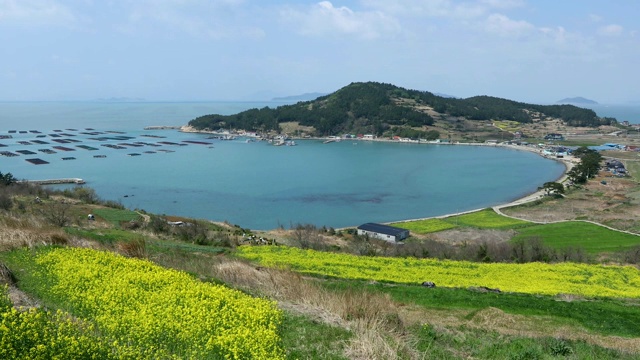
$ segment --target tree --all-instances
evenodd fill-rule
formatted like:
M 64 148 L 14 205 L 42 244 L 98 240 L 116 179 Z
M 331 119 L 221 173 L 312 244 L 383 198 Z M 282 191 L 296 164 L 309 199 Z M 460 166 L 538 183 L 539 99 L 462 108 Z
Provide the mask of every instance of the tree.
M 15 183 L 16 181 L 15 177 L 10 173 L 8 173 L 3 175 L 0 171 L 0 184 L 3 185 L 7 186 Z
M 320 250 L 323 248 L 322 241 L 322 237 L 320 234 L 320 232 L 315 225 L 311 224 L 296 224 L 293 230 L 293 240 L 303 249 L 311 249 Z
M 587 177 L 586 175 L 579 166 L 574 166 L 572 169 L 567 172 L 567 176 L 570 181 L 575 184 L 583 184 L 587 181 Z
M 580 184 L 586 183 L 587 180 L 596 176 L 600 168 L 600 162 L 602 161 L 602 157 L 600 153 L 594 150 L 589 149 L 585 147 L 580 147 L 573 152 L 573 155 L 580 158 L 580 163 L 573 167 L 567 174 L 569 178 L 573 183 Z
M 543 184 L 542 188 L 545 192 L 547 196 L 551 196 L 552 195 L 557 196 L 561 196 L 564 192 L 564 185 L 560 183 L 556 182 L 547 182 Z
M 53 201 L 53 202 L 44 203 L 40 209 L 40 214 L 49 222 L 53 225 L 57 226 L 62 227 L 66 226 L 69 222 L 69 213 L 71 210 L 71 204 L 64 202 L 57 202 Z

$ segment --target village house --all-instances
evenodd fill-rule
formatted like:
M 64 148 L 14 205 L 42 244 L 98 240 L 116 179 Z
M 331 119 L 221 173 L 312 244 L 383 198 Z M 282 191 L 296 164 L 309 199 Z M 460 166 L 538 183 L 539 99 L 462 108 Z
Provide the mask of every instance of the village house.
M 397 242 L 406 239 L 409 235 L 409 230 L 405 229 L 381 224 L 373 223 L 367 223 L 357 227 L 357 231 L 358 235 L 364 236 L 366 235 L 370 237 L 387 241 L 392 242 Z
M 546 140 L 559 141 L 563 141 L 564 139 L 563 135 L 558 133 L 549 133 L 551 134 L 547 134 L 544 138 Z

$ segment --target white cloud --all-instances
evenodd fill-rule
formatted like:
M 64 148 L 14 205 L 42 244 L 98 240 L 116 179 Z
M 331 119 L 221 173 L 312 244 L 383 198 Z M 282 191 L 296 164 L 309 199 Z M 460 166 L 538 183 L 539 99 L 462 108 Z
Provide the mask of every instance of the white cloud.
M 429 1 L 415 0 L 398 0 L 394 1 L 382 0 L 363 0 L 362 2 L 364 6 L 378 11 L 382 11 L 386 13 L 397 15 L 432 16 L 437 17 L 442 17 L 450 15 L 452 7 L 451 0 L 433 0 Z
M 619 25 L 615 24 L 611 24 L 609 25 L 603 26 L 598 29 L 598 34 L 604 36 L 618 36 L 622 34 L 623 32 L 623 27 Z
M 528 22 L 521 20 L 520 21 L 512 20 L 506 16 L 501 14 L 492 14 L 487 19 L 485 25 L 485 29 L 489 32 L 497 34 L 501 36 L 516 37 L 530 33 L 534 30 L 534 26 Z
M 595 23 L 601 22 L 603 19 L 602 17 L 596 14 L 590 14 L 589 17 L 590 20 Z
M 367 7 L 380 10 L 390 14 L 408 16 L 421 16 L 445 18 L 460 19 L 469 19 L 481 17 L 487 14 L 493 9 L 505 9 L 519 7 L 525 4 L 520 0 L 490 0 L 468 1 L 463 2 L 450 0 L 397 0 L 393 1 L 385 0 L 363 0 L 362 3 Z
M 0 0 L 0 24 L 17 24 L 27 26 L 59 25 L 68 26 L 72 26 L 78 21 L 78 17 L 67 7 L 55 1 L 49 0 Z
M 149 0 L 133 2 L 134 6 L 129 15 L 128 24 L 118 27 L 123 32 L 133 32 L 143 29 L 152 29 L 156 32 L 158 28 L 170 34 L 177 32 L 185 33 L 190 36 L 215 39 L 239 37 L 244 38 L 261 38 L 265 36 L 264 30 L 260 28 L 241 21 L 235 21 L 245 9 L 243 0 L 223 0 L 209 1 L 187 0 Z
M 332 35 L 347 34 L 366 39 L 373 39 L 398 34 L 401 30 L 400 25 L 396 19 L 387 15 L 383 12 L 379 11 L 356 11 L 344 6 L 338 7 L 334 7 L 332 3 L 328 1 L 322 1 L 309 8 L 302 11 L 291 8 L 284 10 L 281 14 L 285 21 L 292 22 L 297 25 L 300 33 L 307 35 Z
M 501 9 L 514 8 L 524 6 L 524 1 L 522 0 L 482 0 L 479 2 L 485 4 L 488 6 L 492 8 Z
M 555 28 L 551 28 L 543 27 L 545 28 L 540 28 L 539 31 L 547 37 L 552 39 L 553 40 L 557 43 L 563 43 L 566 41 L 567 37 L 567 32 L 564 27 L 558 26 L 560 27 Z

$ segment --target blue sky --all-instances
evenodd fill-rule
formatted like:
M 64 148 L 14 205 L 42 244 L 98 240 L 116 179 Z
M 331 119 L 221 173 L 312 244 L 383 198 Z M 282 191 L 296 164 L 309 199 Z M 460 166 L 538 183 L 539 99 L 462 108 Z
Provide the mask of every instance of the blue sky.
M 522 101 L 548 103 L 567 97 L 582 96 L 604 103 L 640 102 L 640 0 L 464 0 L 353 0 L 349 1 L 231 0 L 0 0 L 0 100 L 87 100 L 116 97 L 142 98 L 152 101 L 215 100 L 260 100 L 309 92 L 332 92 L 354 81 L 380 81 L 409 88 L 459 96 L 490 95 Z

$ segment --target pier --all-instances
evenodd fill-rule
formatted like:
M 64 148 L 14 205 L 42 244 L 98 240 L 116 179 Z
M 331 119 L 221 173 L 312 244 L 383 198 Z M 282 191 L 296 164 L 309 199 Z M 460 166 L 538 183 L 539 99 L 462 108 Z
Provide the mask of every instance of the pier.
M 181 126 L 148 126 L 144 127 L 144 130 L 177 130 L 181 128 Z
M 79 178 L 62 178 L 61 179 L 57 179 L 35 180 L 27 180 L 19 181 L 17 182 L 22 182 L 41 185 L 65 184 L 84 184 L 86 183 L 83 179 Z

